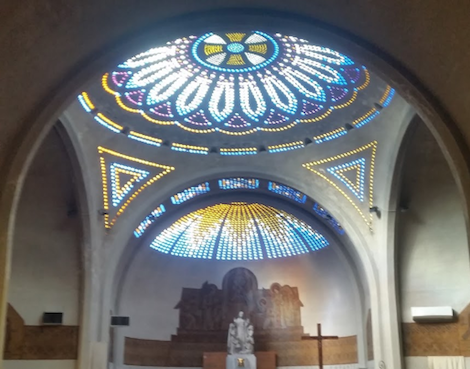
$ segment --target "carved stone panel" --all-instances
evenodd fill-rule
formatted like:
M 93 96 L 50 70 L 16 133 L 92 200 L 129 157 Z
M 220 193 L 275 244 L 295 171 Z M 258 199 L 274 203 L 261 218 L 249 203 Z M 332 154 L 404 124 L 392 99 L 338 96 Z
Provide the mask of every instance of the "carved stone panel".
M 203 357 L 206 356 L 207 366 L 224 364 L 227 350 L 227 328 L 239 311 L 243 311 L 254 327 L 255 351 L 257 355 L 270 352 L 276 354 L 277 366 L 305 366 L 318 364 L 317 341 L 301 339 L 305 336 L 301 321 L 301 310 L 302 305 L 298 288 L 274 282 L 267 288 L 259 288 L 256 276 L 247 268 L 236 268 L 229 271 L 223 279 L 221 290 L 209 281 L 204 282 L 200 288 L 183 288 L 180 300 L 175 307 L 179 312 L 179 325 L 176 335 L 171 336 L 171 341 L 160 341 L 125 337 L 125 364 L 129 365 L 183 367 L 203 367 Z M 324 364 L 348 364 L 357 362 L 357 344 L 356 335 L 324 342 Z
M 243 311 L 255 328 L 257 338 L 282 337 L 279 330 L 288 335 L 302 335 L 300 309 L 303 305 L 300 300 L 298 288 L 274 283 L 268 288 L 259 289 L 257 279 L 251 271 L 245 268 L 236 268 L 229 271 L 224 277 L 221 290 L 214 284 L 205 281 L 200 289 L 188 288 L 183 288 L 181 299 L 175 307 L 180 310 L 179 319 L 178 338 L 173 339 L 187 341 L 193 338 L 208 340 L 211 335 L 207 333 L 212 332 L 213 341 L 218 341 L 222 334 L 239 311 Z

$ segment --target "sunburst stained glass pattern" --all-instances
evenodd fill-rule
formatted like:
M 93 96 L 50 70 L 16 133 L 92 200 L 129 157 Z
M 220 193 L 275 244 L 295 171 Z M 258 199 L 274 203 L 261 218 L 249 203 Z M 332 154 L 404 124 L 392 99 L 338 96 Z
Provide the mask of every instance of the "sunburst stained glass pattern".
M 312 44 L 300 38 L 278 34 L 270 34 L 258 31 L 207 33 L 201 36 L 184 37 L 168 43 L 164 46 L 152 48 L 131 58 L 103 77 L 103 89 L 114 95 L 118 105 L 126 111 L 139 114 L 153 123 L 164 125 L 175 125 L 185 130 L 196 133 L 220 132 L 230 135 L 244 135 L 260 131 L 273 132 L 288 130 L 300 123 L 316 122 L 353 103 L 359 91 L 365 88 L 370 80 L 368 70 L 347 56 L 329 48 Z M 81 95 L 80 102 L 88 111 L 88 106 Z
M 257 260 L 263 258 L 260 239 L 258 235 L 257 226 L 250 207 L 243 203 L 233 203 L 230 205 L 222 206 L 226 212 L 225 213 L 224 225 L 220 233 L 220 238 L 216 256 L 217 260 Z
M 258 203 L 234 202 L 218 204 L 197 210 L 184 216 L 162 231 L 153 241 L 150 246 L 161 252 L 177 256 L 208 259 L 215 258 L 219 260 L 259 260 L 265 258 L 275 258 L 298 255 L 323 248 L 329 245 L 325 237 L 315 230 L 305 222 L 282 210 Z

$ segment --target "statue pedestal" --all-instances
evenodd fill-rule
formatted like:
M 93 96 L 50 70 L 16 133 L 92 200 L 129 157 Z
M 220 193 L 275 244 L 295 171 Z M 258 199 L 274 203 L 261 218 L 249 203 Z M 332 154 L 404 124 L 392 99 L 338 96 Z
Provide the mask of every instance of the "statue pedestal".
M 257 360 L 255 355 L 253 354 L 228 354 L 226 360 L 226 369 L 257 369 Z
M 203 369 L 224 369 L 224 365 L 226 365 L 226 369 L 233 368 L 240 369 L 244 369 L 238 366 L 238 361 L 233 359 L 229 361 L 229 357 L 238 357 L 235 355 L 227 355 L 227 352 L 203 352 Z M 251 369 L 276 369 L 276 352 L 272 351 L 268 351 L 264 352 L 257 351 L 255 354 L 255 358 L 256 360 L 253 367 L 248 367 Z M 245 360 L 245 368 L 248 369 L 247 362 L 249 361 Z M 245 356 L 252 356 L 250 355 L 244 355 Z M 239 355 L 242 357 L 243 355 Z

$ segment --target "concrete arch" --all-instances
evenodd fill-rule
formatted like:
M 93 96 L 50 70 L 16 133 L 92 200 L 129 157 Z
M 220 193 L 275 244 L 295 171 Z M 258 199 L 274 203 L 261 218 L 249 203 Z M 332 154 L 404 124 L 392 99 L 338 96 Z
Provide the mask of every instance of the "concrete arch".
M 274 176 L 270 173 L 230 172 L 222 173 L 209 173 L 193 179 L 186 179 L 183 184 L 165 191 L 159 192 L 155 199 L 143 209 L 132 216 L 132 221 L 128 218 L 112 237 L 108 237 L 105 243 L 113 245 L 113 255 L 108 255 L 106 285 L 111 287 L 116 281 L 116 275 L 123 266 L 121 258 L 125 255 L 129 255 L 126 250 L 134 237 L 133 232 L 135 228 L 146 215 L 162 202 L 177 192 L 186 188 L 192 185 L 196 185 L 204 181 L 233 176 L 252 177 L 277 181 L 299 190 L 320 203 L 325 207 L 323 200 L 327 201 L 314 187 L 307 188 L 307 185 L 300 185 L 291 179 L 284 177 Z M 362 232 L 357 230 L 352 219 L 344 216 L 338 208 L 332 209 L 326 208 L 334 217 L 340 221 L 348 236 L 348 247 L 360 273 L 367 277 L 365 280 L 369 281 L 374 280 L 373 263 L 370 252 L 366 246 L 370 241 Z M 111 290 L 115 290 L 114 286 Z
M 91 312 L 92 306 L 92 287 L 93 283 L 92 272 L 93 265 L 92 261 L 93 255 L 92 250 L 94 230 L 87 218 L 90 214 L 90 204 L 87 194 L 87 182 L 86 173 L 82 168 L 80 164 L 82 161 L 81 152 L 76 150 L 75 135 L 71 134 L 61 122 L 57 128 L 60 136 L 63 141 L 70 159 L 75 182 L 75 190 L 77 196 L 82 229 L 81 242 L 81 255 L 82 272 L 80 276 L 81 282 L 81 294 L 80 319 L 79 324 L 80 328 L 77 364 L 77 369 L 88 362 L 87 358 L 90 354 L 88 342 L 91 334 L 90 330 L 93 326 L 93 322 L 89 320 L 92 316 Z
M 396 320 L 396 331 L 399 336 L 399 345 L 396 352 L 403 351 L 400 364 L 409 366 L 415 365 L 408 361 L 414 359 L 407 356 L 414 356 L 406 351 L 406 330 L 402 325 L 411 323 L 410 305 L 407 301 L 407 287 L 402 287 L 412 280 L 407 276 L 406 267 L 402 266 L 407 264 L 403 256 L 408 251 L 423 258 L 428 266 L 433 260 L 431 256 L 427 260 L 422 249 L 409 247 L 414 244 L 418 246 L 423 243 L 415 235 L 411 243 L 409 237 L 403 230 L 405 223 L 413 223 L 410 217 L 406 218 L 410 203 L 414 202 L 416 196 L 402 196 L 413 186 L 410 182 L 410 168 L 417 172 L 415 177 L 425 177 L 424 181 L 433 187 L 440 186 L 440 183 L 433 183 L 423 173 L 420 167 L 431 166 L 431 173 L 439 173 L 439 177 L 445 178 L 447 185 L 451 184 L 454 191 L 450 192 L 459 198 L 455 189 L 458 185 L 445 153 L 436 150 L 438 143 L 428 136 L 422 133 L 426 130 L 420 116 L 415 115 L 410 124 L 402 133 L 403 138 L 397 148 L 396 162 L 391 172 L 390 187 L 384 226 L 383 239 L 387 246 L 386 253 L 382 257 L 382 264 L 395 288 L 389 291 L 388 298 L 397 308 L 396 312 L 391 318 Z M 453 223 L 458 224 L 458 228 L 449 230 L 447 226 L 441 225 L 442 232 L 459 236 L 453 244 L 458 247 L 451 252 L 463 263 L 469 263 L 468 255 L 464 252 L 468 245 L 468 229 L 465 217 L 465 206 L 458 204 L 454 209 Z M 415 154 L 420 151 L 422 139 L 434 149 L 432 156 L 420 161 L 414 160 Z M 457 267 L 455 263 L 441 263 L 440 259 L 437 263 L 446 268 L 446 274 L 451 274 Z M 441 203 L 446 201 L 428 195 L 425 201 L 431 203 Z M 452 213 L 448 211 L 433 216 L 439 216 L 439 224 Z M 426 213 L 415 205 L 409 213 L 422 215 Z M 430 233 L 430 238 L 436 237 L 428 226 L 425 233 Z M 466 293 L 460 291 L 463 300 L 468 299 Z M 429 223 L 429 219 L 421 219 L 422 224 Z M 427 254 L 432 254 L 432 241 Z M 425 279 L 425 273 L 420 273 L 420 278 Z M 461 307 L 456 306 L 455 311 L 460 312 Z M 443 287 L 434 285 L 436 291 Z M 422 306 L 429 306 L 429 302 L 424 302 Z M 442 172 L 442 166 L 446 166 L 446 171 Z M 450 283 L 444 279 L 443 284 Z M 452 284 L 453 288 L 459 288 Z M 412 264 L 415 268 L 417 264 Z
M 60 78 L 47 74 L 42 78 L 41 89 L 30 92 L 24 102 L 30 107 L 22 113 L 15 111 L 6 120 L 9 129 L 8 123 L 17 123 L 18 129 L 8 131 L 5 137 L 14 137 L 3 153 L 2 171 L 6 173 L 1 184 L 1 194 L 0 219 L 2 219 L 0 232 L 3 236 L 0 241 L 1 258 L 0 256 L 1 284 L 7 286 L 8 268 L 11 250 L 11 240 L 14 227 L 13 220 L 21 186 L 26 169 L 47 127 L 51 126 L 58 114 L 71 100 L 82 84 L 83 80 L 95 74 L 110 62 L 117 53 L 110 53 L 91 63 L 89 61 L 100 45 L 114 43 L 120 37 L 111 34 L 114 27 L 111 19 L 101 26 L 107 31 L 100 34 L 101 39 L 94 40 L 76 55 L 71 55 L 69 60 L 57 68 Z M 420 115 L 434 132 L 450 163 L 465 202 L 465 214 L 468 220 L 469 199 L 467 191 L 470 183 L 467 159 L 467 145 L 450 119 L 443 112 L 420 84 L 414 84 L 416 78 L 411 78 L 411 73 L 407 73 L 389 58 L 380 53 L 379 57 L 373 54 L 378 51 L 369 45 L 362 47 L 355 47 L 345 40 L 335 41 L 346 44 L 351 55 L 359 54 L 385 76 L 418 110 Z M 73 5 L 68 8 L 60 4 L 57 9 L 65 14 L 55 12 L 52 18 L 59 24 L 71 19 L 73 24 L 77 24 L 82 13 L 88 10 L 85 5 Z M 304 14 L 335 23 L 335 9 L 326 4 L 324 9 L 308 9 Z M 155 10 L 162 10 L 158 15 L 160 20 L 179 13 L 178 8 L 192 10 L 198 6 L 190 5 L 186 8 L 176 1 L 169 9 L 160 9 L 157 4 Z M 67 52 L 66 42 L 56 43 L 54 50 L 48 50 L 43 62 L 52 64 L 55 53 L 60 51 Z M 344 27 L 359 35 L 363 35 L 366 31 L 347 22 Z M 133 25 L 132 21 L 136 22 L 134 18 L 123 24 L 119 34 L 126 34 Z M 148 16 L 149 9 L 144 8 L 135 14 L 150 23 Z M 293 11 L 303 12 L 304 2 L 296 2 L 291 4 Z M 28 64 L 22 58 L 14 68 L 19 73 Z M 268 6 L 274 9 L 283 10 L 283 3 L 274 2 Z M 340 10 L 342 17 L 347 18 L 347 12 L 353 9 L 346 7 Z M 357 14 L 362 10 L 369 23 L 375 12 L 368 16 L 366 9 L 360 9 Z M 97 14 L 106 14 L 107 7 L 100 8 Z M 89 36 L 85 32 L 77 38 L 84 40 Z M 376 35 L 370 35 L 369 41 L 378 44 L 375 40 Z M 432 80 L 423 78 L 432 87 L 436 86 Z M 28 81 L 19 79 L 19 85 L 27 85 Z M 329 30 L 324 33 L 334 38 L 334 34 Z M 3 288 L 3 303 L 8 289 Z M 397 52 L 397 60 L 405 58 Z M 49 30 L 41 29 L 42 34 L 48 34 Z M 4 319 L 4 309 L 1 310 L 0 318 Z M 11 24 L 7 22 L 5 28 L 10 29 Z M 440 93 L 444 102 L 445 91 Z M 11 58 L 17 56 L 13 51 Z M 78 74 L 74 73 L 74 69 L 79 70 Z M 202 5 L 207 9 L 211 5 Z M 12 100 L 5 100 L 7 105 Z M 159 25 L 164 28 L 165 23 Z M 62 37 L 67 40 L 68 35 Z M 463 119 L 460 123 L 463 128 Z
M 148 231 L 150 237 L 154 233 L 155 228 L 161 230 L 171 224 L 176 219 L 188 213 L 219 201 L 239 201 L 243 200 L 259 202 L 285 210 L 310 224 L 332 242 L 330 244 L 340 261 L 342 266 L 354 282 L 354 302 L 359 313 L 356 317 L 358 324 L 358 352 L 359 364 L 367 365 L 365 323 L 365 316 L 360 315 L 366 310 L 366 299 L 370 296 L 369 287 L 369 280 L 365 279 L 364 261 L 359 260 L 352 241 L 347 234 L 339 236 L 332 230 L 319 218 L 305 209 L 301 209 L 285 200 L 274 195 L 234 191 L 220 198 L 221 193 L 209 194 L 200 197 L 198 201 L 192 202 L 179 208 L 173 208 L 170 214 L 166 214 L 167 218 L 161 217 L 162 222 Z M 108 277 L 105 290 L 111 291 L 110 309 L 116 314 L 121 314 L 120 305 L 122 298 L 122 289 L 136 255 L 142 247 L 148 247 L 149 237 L 139 239 L 131 237 L 121 254 L 116 256 L 120 258 L 116 268 L 108 272 L 115 274 Z M 120 346 L 124 345 L 123 337 L 116 334 L 115 340 Z M 120 360 L 116 355 L 115 359 L 119 364 Z M 200 182 L 195 182 L 191 185 L 196 185 Z M 107 284 L 112 282 L 112 287 Z
M 94 241 L 103 248 L 103 254 L 99 257 L 102 261 L 94 266 L 100 268 L 105 274 L 95 287 L 94 294 L 100 296 L 99 301 L 94 304 L 99 307 L 100 313 L 93 318 L 98 330 L 90 339 L 103 340 L 107 336 L 109 328 L 109 312 L 113 305 L 120 275 L 125 267 L 123 263 L 130 254 L 126 251 L 133 236 L 133 231 L 143 218 L 162 202 L 177 192 L 191 186 L 209 180 L 232 176 L 253 177 L 280 182 L 299 190 L 318 201 L 329 210 L 332 215 L 340 221 L 347 233 L 352 235 L 348 247 L 352 255 L 347 257 L 354 260 L 353 264 L 357 266 L 359 277 L 365 284 L 369 295 L 377 290 L 376 285 L 377 273 L 370 247 L 372 239 L 364 229 L 357 229 L 355 222 L 351 214 L 345 214 L 337 204 L 332 204 L 330 200 L 324 196 L 314 182 L 307 183 L 285 173 L 274 173 L 261 165 L 251 172 L 245 170 L 239 164 L 232 167 L 226 168 L 224 173 L 217 169 L 209 168 L 196 175 L 185 175 L 160 188 L 145 198 L 134 207 L 134 212 L 127 213 L 120 218 L 120 221 L 106 236 L 98 215 L 91 210 L 90 219 L 98 235 Z M 90 209 L 99 209 L 101 205 L 100 193 L 91 190 L 93 186 L 92 175 L 99 176 L 96 166 L 93 162 L 95 158 L 94 154 L 87 153 L 88 148 L 82 146 L 76 132 L 70 129 L 70 135 L 74 136 L 75 150 L 81 152 L 80 159 L 82 169 L 87 175 L 88 200 L 90 204 Z M 62 117 L 63 122 L 67 123 L 67 117 Z M 378 330 L 374 337 L 380 337 Z M 378 323 L 373 326 L 378 328 Z M 380 347 L 377 342 L 376 347 Z

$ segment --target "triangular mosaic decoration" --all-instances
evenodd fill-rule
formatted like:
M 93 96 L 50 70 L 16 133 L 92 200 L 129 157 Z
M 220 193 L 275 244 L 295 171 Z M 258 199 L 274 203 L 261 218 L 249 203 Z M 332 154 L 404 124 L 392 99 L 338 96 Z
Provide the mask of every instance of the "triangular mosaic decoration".
M 375 158 L 377 147 L 377 140 L 365 145 L 344 153 L 327 158 L 303 164 L 303 167 L 309 170 L 324 179 L 345 197 L 348 201 L 357 211 L 365 222 L 370 226 L 372 225 L 372 215 L 370 209 L 373 205 L 373 188 L 374 166 Z
M 110 228 L 114 225 L 117 219 L 137 196 L 146 188 L 176 168 L 133 157 L 102 147 L 98 147 L 98 151 L 100 156 L 100 161 L 103 196 L 103 212 L 105 227 Z
M 327 171 L 332 174 L 338 179 L 343 182 L 354 195 L 362 202 L 364 201 L 364 174 L 365 170 L 366 162 L 365 158 L 361 158 L 342 164 L 327 168 Z
M 119 205 L 129 192 L 133 190 L 138 181 L 139 183 L 146 178 L 151 172 L 124 165 L 117 163 L 112 163 L 110 166 L 110 172 L 112 195 L 112 204 L 115 208 Z

